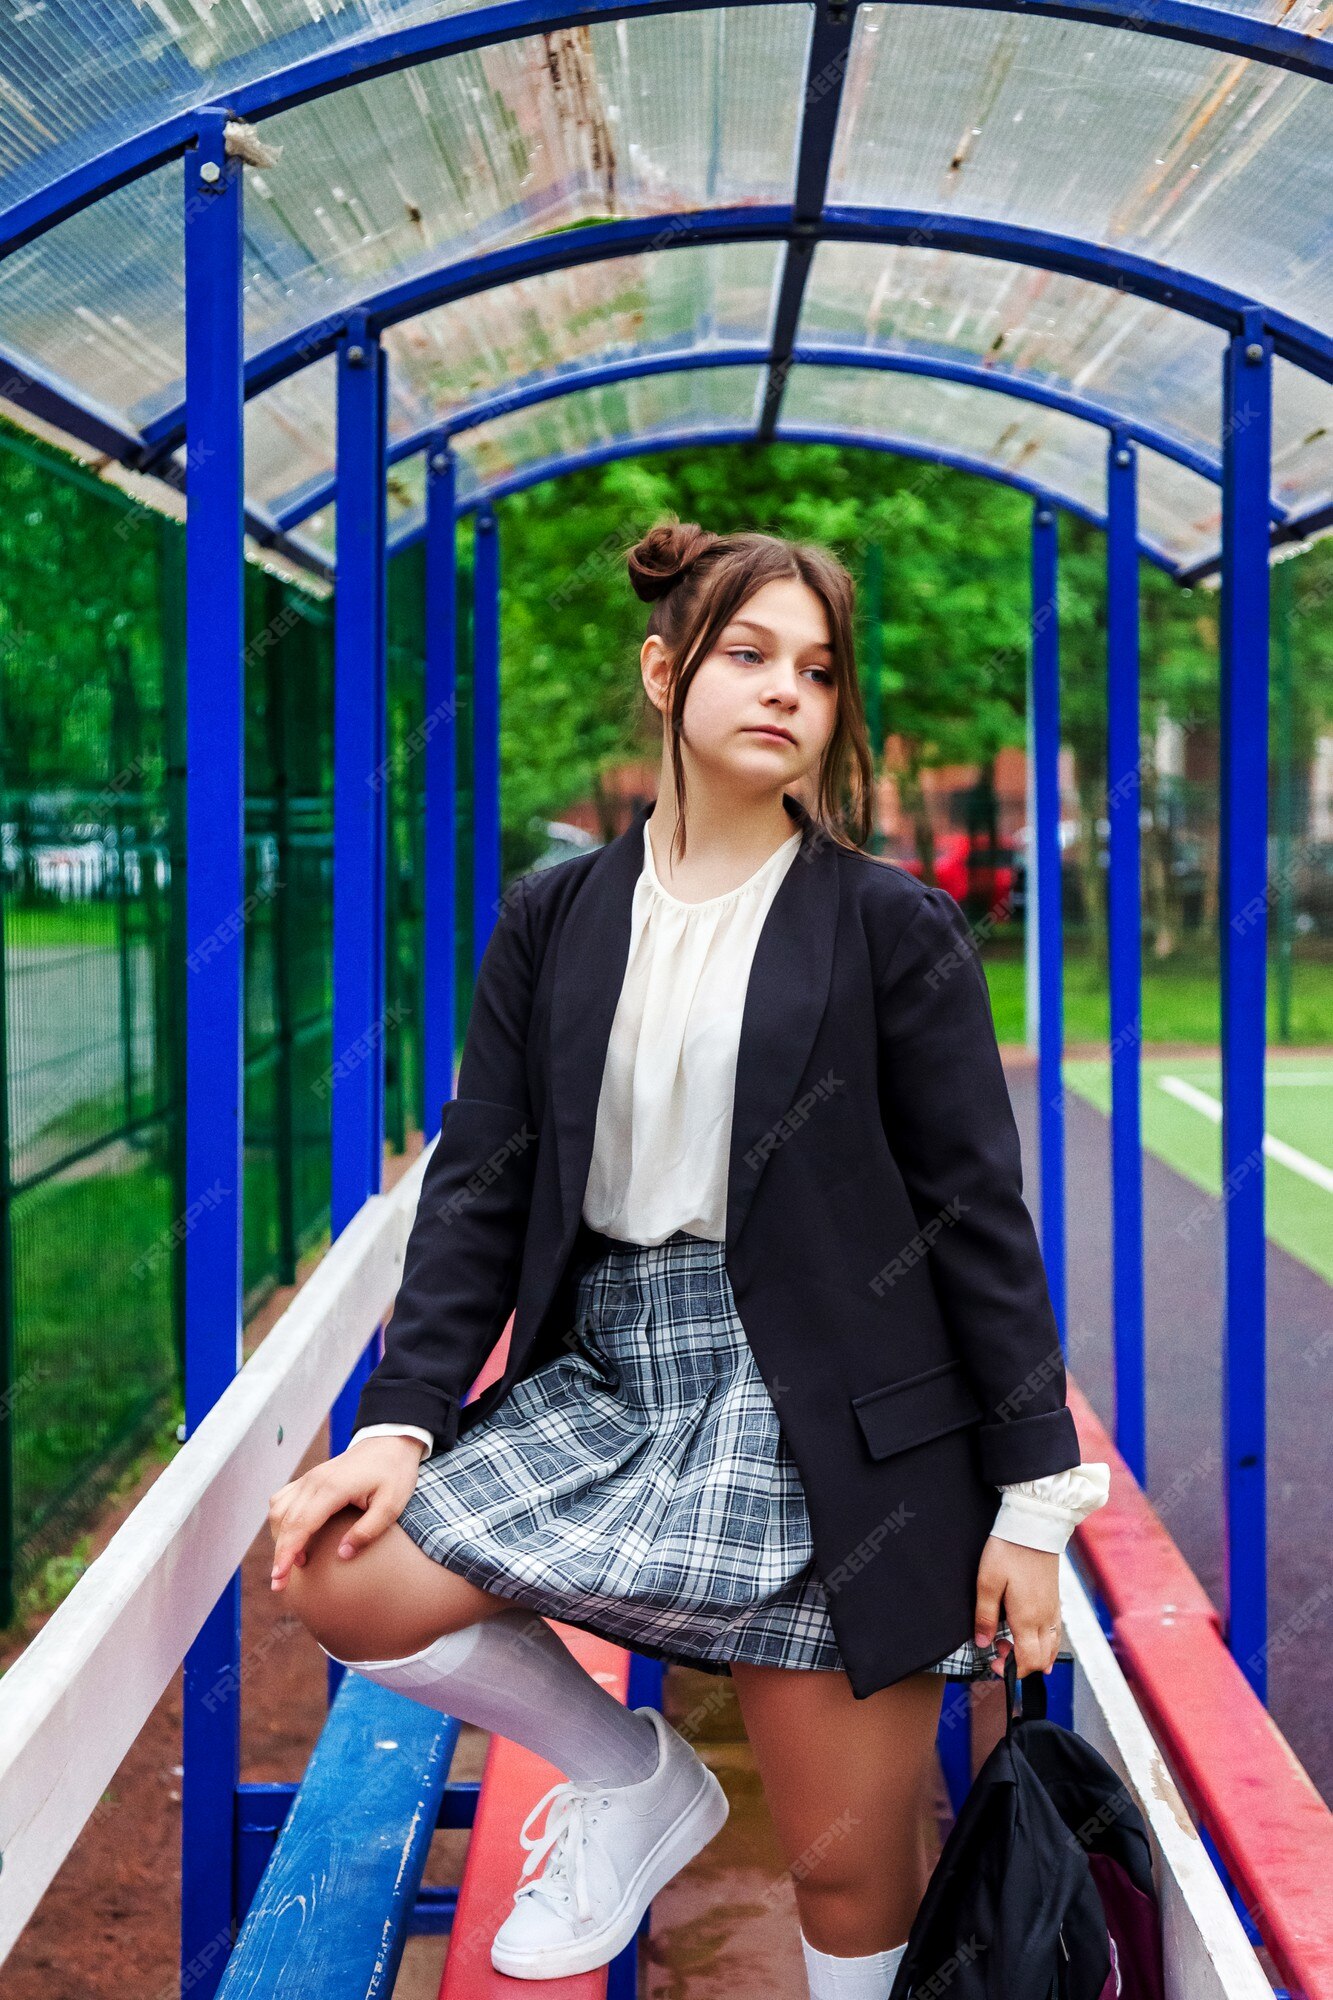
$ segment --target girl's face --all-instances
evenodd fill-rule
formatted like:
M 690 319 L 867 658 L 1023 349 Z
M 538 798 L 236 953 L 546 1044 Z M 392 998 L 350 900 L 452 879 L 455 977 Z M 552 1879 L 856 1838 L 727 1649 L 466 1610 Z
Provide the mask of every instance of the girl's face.
M 740 606 L 700 664 L 690 684 L 682 713 L 682 748 L 685 756 L 718 782 L 737 784 L 746 790 L 780 792 L 816 769 L 836 723 L 836 700 L 827 614 L 821 598 L 798 578 L 769 581 Z M 660 712 L 665 706 L 665 653 L 655 634 L 645 640 L 642 655 L 645 684 Z

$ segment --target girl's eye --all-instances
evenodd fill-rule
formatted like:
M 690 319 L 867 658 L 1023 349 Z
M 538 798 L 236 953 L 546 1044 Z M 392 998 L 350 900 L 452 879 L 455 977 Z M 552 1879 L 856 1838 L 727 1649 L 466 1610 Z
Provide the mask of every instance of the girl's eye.
M 834 676 L 830 671 L 820 668 L 811 669 L 819 678 L 822 684 L 827 685 L 832 685 L 834 681 Z
M 758 660 L 762 658 L 762 656 L 758 649 L 753 647 L 738 647 L 731 649 L 732 657 L 734 657 L 741 653 L 749 654 L 753 659 Z

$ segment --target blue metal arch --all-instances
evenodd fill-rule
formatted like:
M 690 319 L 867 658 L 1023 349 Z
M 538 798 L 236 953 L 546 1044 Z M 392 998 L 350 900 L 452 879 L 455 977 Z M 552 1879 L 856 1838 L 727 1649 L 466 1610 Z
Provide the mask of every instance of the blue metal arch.
M 742 443 L 767 443 L 749 426 L 716 426 L 639 438 L 622 439 L 581 452 L 556 456 L 489 484 L 455 503 L 455 517 L 492 508 L 499 500 L 548 480 L 605 463 L 672 450 Z M 885 434 L 874 438 L 838 428 L 781 424 L 775 436 L 775 442 L 820 443 L 879 452 L 982 476 L 1105 531 L 1106 515 L 1051 491 L 1036 482 L 970 454 L 921 445 L 918 441 Z M 413 545 L 425 535 L 425 519 L 415 518 L 388 541 L 391 556 Z M 1174 578 L 1177 568 L 1166 553 L 1140 536 L 1138 545 L 1145 558 Z
M 714 7 L 766 4 L 766 0 L 585 0 L 578 6 L 551 6 L 547 0 L 503 0 L 498 4 L 406 28 L 393 28 L 296 62 L 219 95 L 207 106 L 180 111 L 66 172 L 0 216 L 0 258 L 113 191 L 172 160 L 195 142 L 202 109 L 223 109 L 243 120 L 270 116 L 351 85 L 454 54 L 560 28 Z M 932 4 L 1074 21 L 1186 43 L 1280 68 L 1324 82 L 1333 81 L 1333 45 L 1314 37 L 1194 0 L 1138 0 L 1130 13 L 1111 0 L 1005 0 L 891 0 L 896 5 Z M 849 0 L 846 16 L 853 17 L 858 0 Z
M 295 330 L 246 361 L 247 399 L 332 353 L 354 311 L 373 333 L 435 308 L 508 283 L 581 264 L 645 252 L 742 241 L 835 241 L 918 245 L 1032 265 L 1124 291 L 1234 333 L 1258 306 L 1277 355 L 1333 384 L 1333 337 L 1213 281 L 1076 238 L 976 217 L 948 216 L 922 210 L 845 207 L 826 209 L 818 222 L 796 221 L 789 206 L 728 207 L 627 219 L 561 231 L 460 260 L 396 283 L 348 308 Z M 151 460 L 178 448 L 184 433 L 184 403 L 179 403 L 142 428 Z
M 1154 426 L 1127 420 L 1112 407 L 1033 378 L 1007 374 L 980 363 L 955 362 L 935 357 L 811 343 L 793 348 L 791 359 L 801 366 L 857 367 L 877 372 L 908 374 L 957 383 L 1033 403 L 1124 435 L 1204 479 L 1220 484 L 1222 460 Z M 701 352 L 689 349 L 628 358 L 560 373 L 487 398 L 394 441 L 385 457 L 390 466 L 505 415 L 582 391 L 660 374 L 721 367 L 765 365 L 771 356 L 769 347 L 740 346 Z M 290 530 L 336 498 L 336 470 L 298 488 L 268 509 L 279 530 Z M 1274 524 L 1286 524 L 1287 510 L 1272 502 L 1271 513 Z

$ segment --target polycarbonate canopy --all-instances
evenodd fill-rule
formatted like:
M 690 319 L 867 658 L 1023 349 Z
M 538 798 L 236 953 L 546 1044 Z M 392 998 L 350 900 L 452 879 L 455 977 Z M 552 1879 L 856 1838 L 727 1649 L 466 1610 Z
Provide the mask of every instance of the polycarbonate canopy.
M 389 350 L 390 522 L 409 529 L 422 503 L 421 448 L 432 433 L 453 437 L 464 503 L 592 453 L 750 433 L 844 438 L 972 467 L 1102 519 L 1108 427 L 1120 422 L 1138 446 L 1143 549 L 1174 571 L 1205 563 L 1219 550 L 1221 360 L 1239 308 L 1258 305 L 1275 328 L 1273 526 L 1319 529 L 1333 504 L 1333 76 L 1319 9 L 1141 0 L 1128 26 L 978 5 L 862 4 L 843 49 L 808 4 L 659 7 L 625 20 L 601 0 L 548 29 L 538 0 L 478 9 L 411 0 L 47 0 L 0 15 L 1 343 L 14 399 L 180 477 L 184 387 L 183 148 L 200 106 L 225 105 L 277 158 L 246 167 L 247 490 L 255 517 L 332 546 L 337 341 L 349 312 L 365 309 Z

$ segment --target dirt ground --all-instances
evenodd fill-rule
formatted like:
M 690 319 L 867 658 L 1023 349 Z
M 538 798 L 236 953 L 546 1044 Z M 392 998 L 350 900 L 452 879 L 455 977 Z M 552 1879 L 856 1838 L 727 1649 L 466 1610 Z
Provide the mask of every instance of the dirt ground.
M 178 1992 L 181 1674 L 177 1671 L 0 1974 L 1 2000 L 176 2000 Z M 728 1824 L 697 1860 L 655 1901 L 643 2000 L 728 2000 L 762 1994 L 766 2000 L 806 2000 L 793 1900 L 730 1685 L 708 1674 L 673 1667 L 667 1677 L 665 1709 L 719 1776 L 732 1804 Z M 298 1781 L 326 1711 L 325 1658 L 267 1585 L 271 1543 L 265 1527 L 243 1563 L 242 1778 L 247 1781 Z M 443 1937 L 409 1941 L 394 2000 L 434 2000 L 448 1943 Z M 425 1879 L 442 1883 L 458 1881 L 466 1849 L 466 1831 L 436 1835 Z M 91 1541 L 97 1555 L 162 1468 L 151 1464 L 105 1513 Z M 1004 1723 L 999 1684 L 973 1692 L 977 1759 Z M 480 1776 L 488 1739 L 482 1731 L 463 1727 L 451 1775 L 462 1779 Z M 276 1295 L 246 1331 L 249 1353 L 295 1295 L 290 1288 Z M 8 1666 L 45 1621 L 38 1617 L 0 1641 L 0 1666 Z M 321 1432 L 301 1464 L 317 1463 L 328 1447 Z M 386 1185 L 408 1167 L 411 1157 L 386 1161 Z M 942 1781 L 935 1807 L 937 1826 L 947 1822 Z

